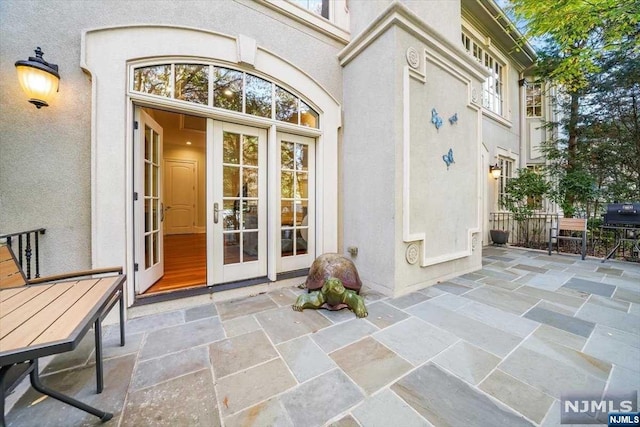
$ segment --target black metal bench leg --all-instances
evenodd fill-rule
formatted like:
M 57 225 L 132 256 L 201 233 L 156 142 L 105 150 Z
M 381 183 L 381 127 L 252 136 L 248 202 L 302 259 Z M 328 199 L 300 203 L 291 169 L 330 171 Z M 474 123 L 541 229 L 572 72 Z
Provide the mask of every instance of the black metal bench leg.
M 124 291 L 122 288 L 120 291 L 120 299 L 119 303 L 120 315 L 120 338 L 121 346 L 125 346 L 125 318 L 124 295 Z
M 113 413 L 104 412 L 68 396 L 62 394 L 45 386 L 40 382 L 38 370 L 38 362 L 37 359 L 30 362 L 33 366 L 30 376 L 31 384 L 34 389 L 43 394 L 47 395 L 64 403 L 68 404 L 93 415 L 99 418 L 104 422 L 109 420 L 113 417 Z
M 102 337 L 101 320 L 99 316 L 95 322 L 94 329 L 95 333 L 96 365 L 96 373 L 97 393 L 101 393 L 103 390 L 103 375 L 102 352 Z
M 5 409 L 5 376 L 11 366 L 4 366 L 0 368 L 0 427 L 6 427 L 4 415 Z

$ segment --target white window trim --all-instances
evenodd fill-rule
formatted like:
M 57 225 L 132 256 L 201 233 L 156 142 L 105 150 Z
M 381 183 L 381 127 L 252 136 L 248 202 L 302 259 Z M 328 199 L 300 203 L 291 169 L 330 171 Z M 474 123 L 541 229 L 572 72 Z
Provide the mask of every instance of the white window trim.
M 349 23 L 349 16 L 345 0 L 330 0 L 329 20 L 306 9 L 288 1 L 284 0 L 254 0 L 297 21 L 307 25 L 334 39 L 348 45 L 350 40 Z
M 80 66 L 91 78 L 92 91 L 91 104 L 91 257 L 93 266 L 108 265 L 123 265 L 130 279 L 135 277 L 133 234 L 134 230 L 132 177 L 133 171 L 133 105 L 155 107 L 168 106 L 186 114 L 192 113 L 226 121 L 241 123 L 269 129 L 269 136 L 275 141 L 276 127 L 272 121 L 256 118 L 250 121 L 229 112 L 210 113 L 212 109 L 173 100 L 159 101 L 156 96 L 130 94 L 125 80 L 130 66 L 142 57 L 169 63 L 177 51 L 193 58 L 208 58 L 213 61 L 234 64 L 240 63 L 236 38 L 223 34 L 183 27 L 138 25 L 134 26 L 108 27 L 85 31 L 82 35 Z M 338 130 L 341 126 L 341 106 L 329 93 L 312 78 L 290 63 L 258 46 L 256 53 L 257 72 L 264 74 L 283 87 L 302 88 L 301 97 L 313 101 L 313 106 L 322 114 L 316 136 L 316 250 L 320 253 L 338 251 L 338 206 L 335 196 L 338 185 L 338 174 L 335 168 L 335 161 L 338 157 Z M 133 280 L 127 280 L 126 305 L 130 306 L 134 300 Z M 298 134 L 284 123 L 278 127 Z M 273 268 L 268 278 L 273 281 L 277 278 Z M 132 38 L 136 38 L 136 43 L 121 43 Z M 165 41 L 160 44 L 156 42 L 161 38 Z
M 502 66 L 502 114 L 497 113 L 484 106 L 484 82 L 483 85 L 483 96 L 482 109 L 483 115 L 505 126 L 512 127 L 511 112 L 511 106 L 509 101 L 510 91 L 509 77 L 511 70 L 511 65 L 506 57 L 491 43 L 491 39 L 483 35 L 463 19 L 462 24 L 462 29 L 461 34 L 463 34 L 481 47 L 484 53 L 488 54 Z M 464 45 L 461 48 L 476 60 L 472 51 L 467 51 Z M 484 68 L 484 57 L 481 63 Z
M 528 119 L 540 119 L 544 117 L 545 113 L 545 97 L 544 92 L 545 88 L 543 83 L 537 82 L 527 81 L 526 84 L 532 86 L 536 85 L 540 87 L 540 104 L 539 102 L 540 110 L 540 114 L 536 115 L 528 116 L 528 109 L 529 106 L 528 101 L 528 89 L 529 91 L 528 85 L 525 89 L 525 117 Z
M 519 155 L 503 148 L 497 146 L 496 153 L 496 163 L 500 164 L 500 160 L 506 160 L 513 163 L 512 168 L 512 174 L 510 178 L 515 177 L 520 164 Z M 498 179 L 497 188 L 495 193 L 494 206 L 496 212 L 509 212 L 500 206 L 499 200 L 500 202 L 501 189 L 500 185 L 503 178 L 502 173 L 500 178 Z

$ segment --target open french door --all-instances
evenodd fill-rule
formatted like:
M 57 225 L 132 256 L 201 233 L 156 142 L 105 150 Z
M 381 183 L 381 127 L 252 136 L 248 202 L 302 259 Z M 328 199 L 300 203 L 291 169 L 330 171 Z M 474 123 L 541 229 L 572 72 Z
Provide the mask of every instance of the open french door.
M 135 109 L 135 119 L 137 126 L 134 135 L 134 190 L 135 242 L 136 262 L 138 270 L 136 281 L 136 293 L 141 294 L 162 277 L 164 273 L 163 234 L 164 207 L 162 197 L 162 189 L 163 129 L 152 117 L 140 108 Z

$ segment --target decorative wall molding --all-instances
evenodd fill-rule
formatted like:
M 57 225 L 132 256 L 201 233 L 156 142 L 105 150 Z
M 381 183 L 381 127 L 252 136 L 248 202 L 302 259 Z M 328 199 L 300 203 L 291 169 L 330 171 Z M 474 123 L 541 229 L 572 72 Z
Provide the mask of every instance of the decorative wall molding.
M 407 62 L 412 69 L 418 69 L 420 65 L 420 57 L 418 51 L 413 47 L 409 47 L 406 52 L 406 56 Z
M 474 225 L 467 229 L 466 250 L 430 257 L 428 252 L 425 248 L 426 232 L 411 233 L 410 220 L 411 207 L 410 198 L 411 181 L 410 176 L 411 116 L 411 97 L 410 84 L 411 78 L 424 84 L 427 80 L 414 75 L 413 71 L 409 66 L 405 66 L 403 72 L 403 213 L 403 241 L 408 243 L 412 242 L 422 246 L 421 268 L 466 257 L 472 255 L 474 248 L 473 236 L 481 231 L 482 208 L 481 177 L 482 166 L 480 157 L 477 159 L 476 194 L 476 220 Z M 476 128 L 477 130 L 476 141 L 482 141 L 482 119 L 481 106 L 472 101 L 473 78 L 484 79 L 473 72 L 465 75 L 465 71 L 474 71 L 462 66 L 458 61 L 454 61 L 447 55 L 431 50 L 425 49 L 424 73 L 426 77 L 426 62 L 430 62 L 462 82 L 467 86 L 467 102 L 466 107 L 474 111 L 477 118 Z
M 420 252 L 419 245 L 415 243 L 412 243 L 408 245 L 406 250 L 405 257 L 408 263 L 412 265 L 416 263 L 418 261 Z
M 452 43 L 441 35 L 406 6 L 400 2 L 394 1 L 338 54 L 341 65 L 345 66 L 361 53 L 378 38 L 384 34 L 390 27 L 397 26 L 413 36 L 420 42 L 425 44 L 429 49 L 457 67 L 481 81 L 489 76 L 489 72 L 479 63 L 464 51 L 462 47 Z M 422 68 L 426 67 L 423 60 Z

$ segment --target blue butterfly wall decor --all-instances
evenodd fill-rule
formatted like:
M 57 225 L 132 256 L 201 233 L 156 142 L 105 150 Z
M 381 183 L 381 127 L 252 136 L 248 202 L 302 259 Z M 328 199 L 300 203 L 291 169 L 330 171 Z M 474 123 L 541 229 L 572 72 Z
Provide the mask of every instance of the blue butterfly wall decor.
M 447 166 L 447 170 L 448 170 L 450 165 L 456 162 L 454 162 L 452 147 L 451 149 L 450 147 L 447 154 L 442 156 L 443 160 L 446 164 Z
M 432 114 L 431 123 L 433 123 L 435 126 L 437 130 L 442 126 L 443 122 L 442 118 L 440 117 L 439 116 L 437 110 L 434 108 L 433 107 L 431 114 Z
M 448 119 L 451 125 L 452 125 L 456 124 L 458 120 L 458 116 L 456 112 L 454 115 L 453 115 Z

